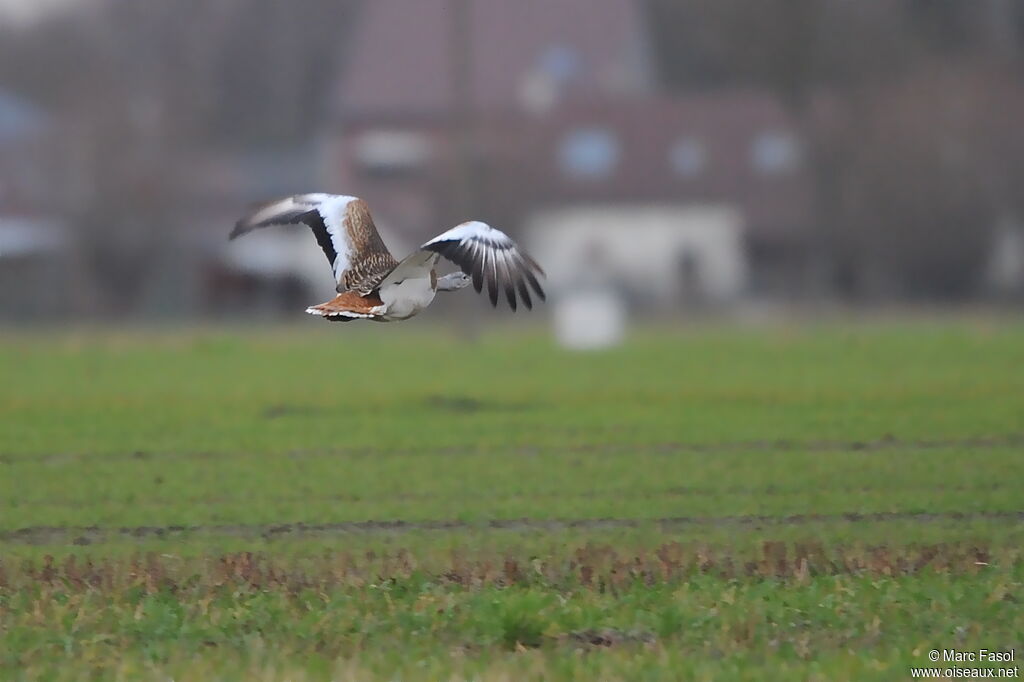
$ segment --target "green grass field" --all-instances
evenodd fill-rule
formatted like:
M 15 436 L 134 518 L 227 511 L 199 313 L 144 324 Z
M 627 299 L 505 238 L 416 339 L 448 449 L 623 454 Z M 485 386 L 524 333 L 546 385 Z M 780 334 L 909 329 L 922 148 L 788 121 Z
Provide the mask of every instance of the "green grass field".
M 644 330 L 615 351 L 566 353 L 539 332 L 495 330 L 470 343 L 432 326 L 352 326 L 182 331 L 11 333 L 0 335 L 0 680 L 623 679 L 910 679 L 910 666 L 929 666 L 927 651 L 946 648 L 1024 651 L 1024 326 L 1014 322 L 965 320 Z

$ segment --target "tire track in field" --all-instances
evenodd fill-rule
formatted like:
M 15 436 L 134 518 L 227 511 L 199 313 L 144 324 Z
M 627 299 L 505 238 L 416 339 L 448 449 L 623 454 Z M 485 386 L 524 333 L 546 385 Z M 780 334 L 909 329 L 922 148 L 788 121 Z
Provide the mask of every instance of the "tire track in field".
M 418 531 L 511 530 L 616 529 L 654 525 L 666 528 L 686 526 L 729 527 L 787 526 L 820 523 L 880 523 L 898 521 L 929 523 L 956 521 L 997 520 L 1024 523 L 1024 510 L 1016 511 L 942 512 L 849 512 L 833 514 L 751 515 L 710 517 L 692 516 L 652 518 L 498 519 L 476 523 L 458 520 L 405 521 L 401 520 L 377 521 L 372 520 L 328 523 L 305 523 L 141 526 L 109 528 L 95 526 L 79 527 L 35 526 L 0 533 L 0 542 L 27 544 L 65 544 L 88 545 L 128 539 L 171 539 L 187 534 L 216 535 L 270 539 L 308 535 L 342 535 L 354 533 L 396 533 Z
M 625 490 L 595 489 L 568 494 L 562 491 L 530 492 L 528 499 L 534 501 L 563 500 L 569 497 L 586 500 L 613 497 L 620 500 L 647 500 L 657 497 L 705 498 L 726 496 L 772 498 L 795 497 L 807 492 L 807 488 L 787 488 L 774 483 L 762 486 L 735 486 L 717 487 L 675 486 L 670 488 Z M 902 485 L 897 488 L 881 485 L 853 487 L 839 483 L 834 486 L 818 485 L 817 492 L 832 491 L 844 494 L 898 493 L 903 494 L 925 491 L 931 493 L 969 493 L 981 495 L 1019 487 L 1017 482 L 1002 481 L 993 483 L 944 485 L 940 484 Z M 191 505 L 209 506 L 241 503 L 252 499 L 249 494 L 242 492 L 234 496 L 160 497 L 149 496 L 143 501 L 132 501 L 133 506 L 155 509 L 180 506 L 183 501 Z M 366 501 L 366 496 L 355 493 L 322 494 L 301 494 L 274 496 L 274 503 L 360 503 Z M 375 501 L 428 502 L 451 497 L 447 492 L 406 492 L 374 496 Z M 58 498 L 36 498 L 31 501 L 32 506 L 54 509 L 84 509 L 95 506 L 95 500 Z M 497 495 L 491 491 L 475 490 L 460 492 L 460 499 L 498 501 L 523 499 L 524 495 L 519 493 Z
M 509 448 L 488 449 L 477 447 L 441 447 L 384 449 L 368 447 L 295 450 L 279 453 L 268 453 L 267 457 L 310 458 L 328 456 L 378 457 L 399 455 L 446 456 L 469 455 L 492 456 L 525 456 L 549 453 L 592 454 L 648 453 L 657 454 L 704 454 L 758 452 L 805 452 L 820 451 L 852 453 L 859 452 L 930 450 L 949 448 L 965 448 L 981 450 L 1024 446 L 1024 432 L 998 435 L 935 439 L 904 439 L 888 434 L 876 439 L 854 440 L 802 440 L 785 438 L 707 443 L 689 443 L 676 441 L 630 444 L 531 445 Z M 75 453 L 57 453 L 42 455 L 23 455 L 0 454 L 0 465 L 10 465 L 29 462 L 50 464 L 80 461 L 88 462 L 137 460 L 204 459 L 251 457 L 247 452 L 218 453 L 201 451 L 171 452 L 138 451 L 101 454 Z

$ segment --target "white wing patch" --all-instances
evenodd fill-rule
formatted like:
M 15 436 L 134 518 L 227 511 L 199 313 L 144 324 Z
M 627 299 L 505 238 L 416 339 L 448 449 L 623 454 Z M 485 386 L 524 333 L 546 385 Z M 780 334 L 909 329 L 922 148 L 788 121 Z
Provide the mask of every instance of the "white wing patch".
M 340 282 L 341 276 L 351 264 L 353 247 L 350 240 L 348 232 L 344 224 L 348 204 L 356 199 L 356 197 L 339 195 L 326 195 L 328 198 L 317 205 L 317 209 L 322 217 L 337 257 L 332 264 L 332 268 L 336 281 Z
M 461 224 L 441 234 L 425 243 L 424 248 L 432 244 L 447 241 L 460 241 L 472 239 L 489 238 L 499 237 L 511 243 L 510 238 L 502 232 L 491 227 L 487 224 L 480 221 L 470 221 Z

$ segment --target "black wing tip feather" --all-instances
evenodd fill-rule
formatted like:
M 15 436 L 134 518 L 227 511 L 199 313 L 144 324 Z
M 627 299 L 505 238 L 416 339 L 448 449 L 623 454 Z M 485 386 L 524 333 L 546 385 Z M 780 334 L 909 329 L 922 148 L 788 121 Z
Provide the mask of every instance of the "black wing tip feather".
M 483 286 L 483 280 L 482 267 L 478 262 L 470 261 L 472 273 L 473 286 L 476 292 L 481 294 Z
M 488 269 L 487 276 L 488 294 L 493 307 L 497 307 L 498 300 L 499 296 L 497 275 L 493 268 L 497 266 L 490 262 L 490 268 Z M 494 260 L 492 258 L 487 260 Z
M 517 311 L 518 307 L 514 289 L 512 282 L 506 282 L 505 287 L 505 291 L 506 299 L 509 305 L 513 312 Z
M 535 277 L 531 277 L 530 282 L 541 301 L 546 302 L 546 295 L 544 291 Z
M 236 221 L 229 235 L 229 240 L 233 240 L 257 228 L 263 226 L 255 222 L 254 218 L 262 211 L 275 202 L 256 202 L 249 204 L 248 210 L 245 216 Z
M 309 209 L 297 210 L 278 214 L 260 221 L 255 220 L 256 216 L 266 208 L 268 204 L 263 204 L 254 207 L 252 211 L 236 222 L 229 235 L 229 241 L 259 228 L 297 224 L 302 223 L 312 228 L 319 227 L 323 222 L 323 218 L 318 209 Z
M 247 219 L 242 218 L 236 222 L 228 237 L 229 241 L 237 238 L 245 234 L 252 229 L 252 226 Z
M 285 225 L 303 223 L 309 227 L 331 266 L 333 268 L 338 255 L 326 226 L 323 216 L 317 207 L 302 206 L 289 211 L 280 212 L 261 220 L 255 220 L 264 210 L 279 202 L 270 202 L 253 206 L 250 213 L 236 222 L 228 237 L 229 242 L 256 229 L 276 225 Z
M 528 310 L 532 310 L 533 305 L 529 291 L 524 280 L 521 277 L 516 280 L 516 286 L 523 301 Z
M 541 275 L 541 276 L 546 277 L 546 274 L 542 267 L 528 254 L 524 252 L 520 251 L 519 253 L 522 257 L 527 265 Z
M 463 240 L 450 240 L 429 245 L 425 247 L 453 262 L 471 277 L 474 290 L 481 294 L 486 283 L 491 306 L 497 307 L 500 296 L 499 289 L 504 288 L 505 297 L 512 311 L 518 311 L 517 291 L 523 303 L 528 310 L 533 310 L 533 302 L 530 292 L 531 287 L 541 301 L 546 301 L 546 295 L 534 272 L 546 277 L 545 272 L 533 258 L 513 247 L 509 262 L 501 263 L 501 280 L 493 269 L 495 265 L 489 262 L 487 257 L 481 258 L 475 256 L 473 243 L 467 243 Z

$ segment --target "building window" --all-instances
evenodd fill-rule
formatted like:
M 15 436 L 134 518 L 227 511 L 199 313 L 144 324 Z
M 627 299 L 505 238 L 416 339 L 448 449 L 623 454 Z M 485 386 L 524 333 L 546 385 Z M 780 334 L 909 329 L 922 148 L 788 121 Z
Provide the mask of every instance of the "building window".
M 671 168 L 679 177 L 693 177 L 701 173 L 705 164 L 705 149 L 700 140 L 693 137 L 684 137 L 676 140 L 670 148 L 669 153 L 669 160 Z
M 800 151 L 798 142 L 792 134 L 781 131 L 769 131 L 760 133 L 754 140 L 751 147 L 751 164 L 757 171 L 767 174 L 772 174 L 793 171 L 799 163 Z
M 606 177 L 612 173 L 619 159 L 620 147 L 618 139 L 611 131 L 601 128 L 585 128 L 572 131 L 565 135 L 559 149 L 561 167 L 567 175 L 578 178 L 595 179 Z
M 574 47 L 566 45 L 551 45 L 541 55 L 539 59 L 539 70 L 558 84 L 565 84 L 575 79 L 581 70 L 581 60 L 578 52 Z
M 432 151 L 429 139 L 421 133 L 409 131 L 374 130 L 363 133 L 355 141 L 354 156 L 364 169 L 371 171 L 404 171 L 418 169 L 428 161 Z

